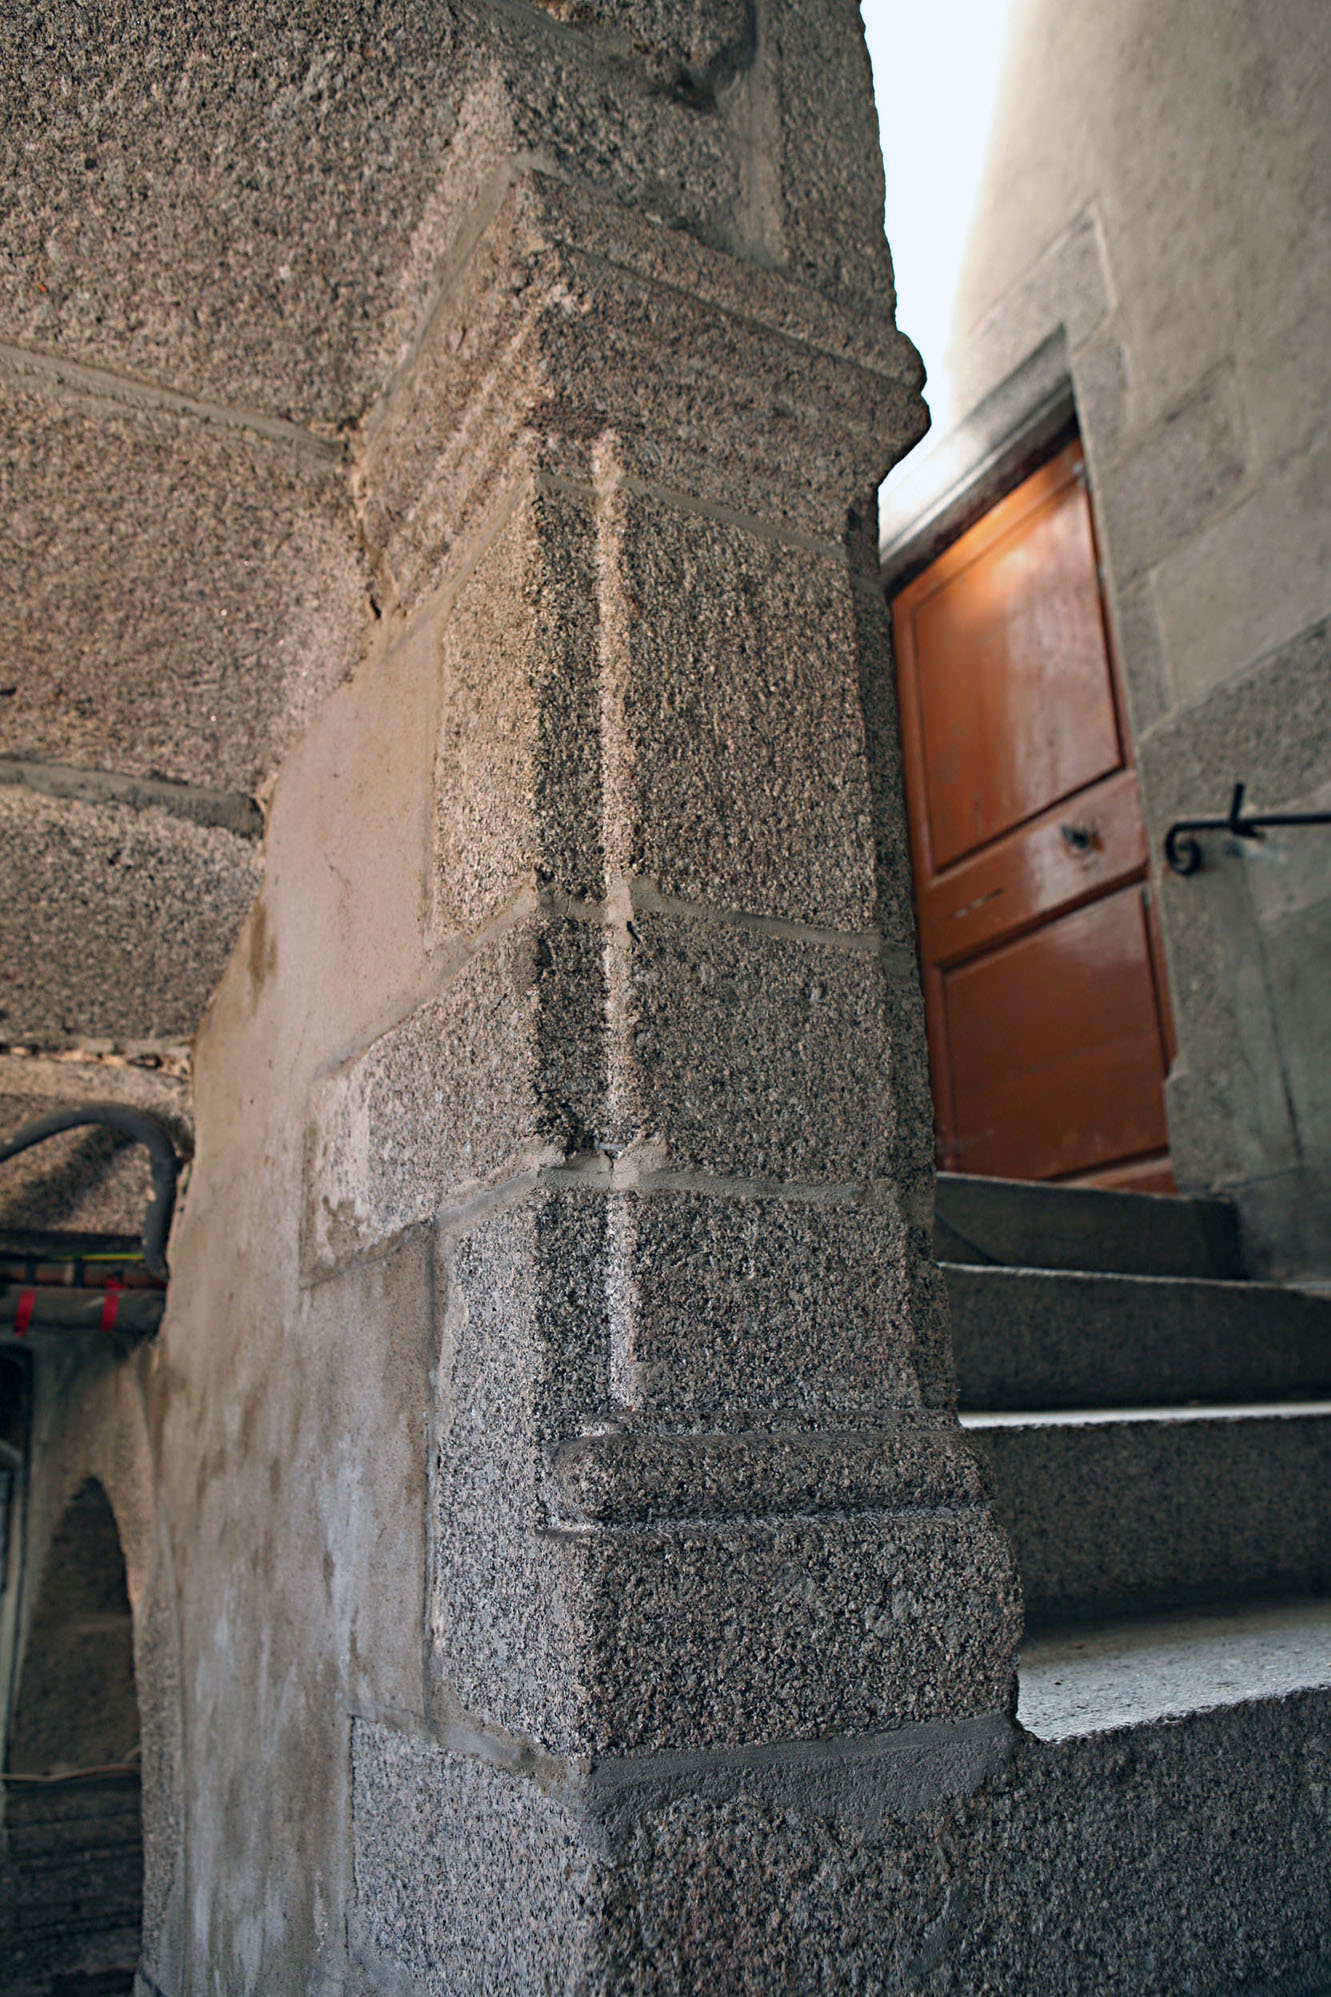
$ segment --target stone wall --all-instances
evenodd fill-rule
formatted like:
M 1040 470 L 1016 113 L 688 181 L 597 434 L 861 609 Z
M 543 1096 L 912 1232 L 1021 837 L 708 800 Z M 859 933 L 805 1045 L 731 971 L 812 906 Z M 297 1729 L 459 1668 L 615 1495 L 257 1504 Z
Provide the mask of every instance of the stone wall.
M 881 468 L 921 427 L 917 359 L 886 318 L 847 304 L 791 208 L 760 259 L 569 179 L 516 142 L 516 84 L 463 105 L 472 143 L 441 190 L 457 231 L 418 338 L 365 424 L 357 487 L 385 593 L 367 658 L 288 755 L 269 803 L 264 886 L 196 1049 L 197 1159 L 174 1253 L 161 1417 L 168 1510 L 211 1522 L 176 1538 L 190 1735 L 215 1745 L 190 1765 L 190 1948 L 231 1989 L 295 1977 L 389 1988 L 619 1987 L 645 1946 L 610 1907 L 641 1826 L 667 1797 L 686 1808 L 729 1792 L 768 1743 L 821 1742 L 793 1784 L 828 1795 L 969 1794 L 1006 1742 L 1019 1611 L 1009 1558 L 954 1420 L 946 1322 L 929 1251 L 929 1119 L 890 719 L 879 711 L 886 623 L 873 569 L 872 492 Z M 709 1871 L 729 1863 L 702 1814 L 681 1847 Z M 841 89 L 837 66 L 800 71 L 802 91 Z M 620 130 L 629 196 L 637 140 Z
M 1006 1752 L 1019 1607 L 1010 1559 L 954 1420 L 946 1317 L 931 1257 L 928 1109 L 871 494 L 923 425 L 917 356 L 894 328 L 867 60 L 851 0 L 555 5 L 464 0 L 417 9 L 44 14 L 3 28 L 10 121 L 0 363 L 15 415 L 8 519 L 18 566 L 4 791 L 14 880 L 3 994 L 14 1114 L 102 1078 L 179 1116 L 189 1036 L 195 1154 L 174 1239 L 168 1316 L 156 1346 L 40 1381 L 25 1543 L 34 1570 L 73 1473 L 99 1475 L 123 1525 L 145 1738 L 145 1989 L 604 1987 L 653 1972 L 632 1918 L 634 1851 L 663 1804 L 685 1813 L 645 1875 L 660 1894 L 684 1864 L 724 1879 L 730 1846 L 707 1811 L 749 1784 L 855 1812 L 965 1797 Z M 129 1163 L 86 1159 L 102 1176 L 64 1209 L 131 1224 Z M 52 1202 L 80 1164 L 66 1157 L 14 1195 Z M 777 1907 L 758 1866 L 747 1936 Z M 794 1839 L 818 1868 L 816 1817 Z
M 1166 1092 L 1175 1165 L 1185 1185 L 1229 1188 L 1239 1200 L 1258 1265 L 1323 1272 L 1331 1255 L 1331 1124 L 1323 995 L 1331 974 L 1331 884 L 1326 830 L 1269 834 L 1260 844 L 1211 838 L 1203 872 L 1184 882 L 1158 865 L 1163 832 L 1176 816 L 1224 815 L 1235 780 L 1246 781 L 1250 809 L 1327 809 L 1331 708 L 1327 693 L 1331 502 L 1326 320 L 1331 300 L 1331 29 L 1317 0 L 1266 10 L 1182 0 L 1109 9 L 1016 0 L 1003 86 L 958 302 L 949 384 L 964 419 L 890 489 L 884 525 L 896 546 L 923 514 L 946 514 L 970 479 L 988 474 L 1069 395 L 1085 441 L 1100 545 L 1154 849 L 1179 1053 Z

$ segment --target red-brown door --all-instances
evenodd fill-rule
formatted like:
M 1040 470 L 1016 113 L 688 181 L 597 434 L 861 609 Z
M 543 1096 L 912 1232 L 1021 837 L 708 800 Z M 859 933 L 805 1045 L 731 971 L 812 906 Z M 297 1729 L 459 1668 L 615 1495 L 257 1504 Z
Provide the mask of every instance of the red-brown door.
M 1173 1190 L 1162 1095 L 1170 1028 L 1149 894 L 1145 830 L 1103 612 L 1080 445 L 1073 442 L 998 504 L 894 599 L 893 612 L 903 743 L 940 1165 L 954 1171 Z

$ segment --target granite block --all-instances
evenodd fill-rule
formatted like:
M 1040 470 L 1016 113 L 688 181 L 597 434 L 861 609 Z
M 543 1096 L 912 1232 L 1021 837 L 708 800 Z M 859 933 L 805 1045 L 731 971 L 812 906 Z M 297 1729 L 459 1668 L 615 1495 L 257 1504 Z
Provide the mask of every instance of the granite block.
M 448 1199 L 493 1179 L 588 1148 L 603 1121 L 603 935 L 594 927 L 529 914 L 480 946 L 438 991 L 358 1055 L 316 1083 L 311 1099 L 306 1166 L 305 1258 L 308 1268 L 324 1268 L 435 1215 Z
M 663 6 L 617 35 L 614 20 L 586 26 L 466 1 L 410 18 L 337 0 L 314 19 L 274 24 L 254 5 L 221 19 L 136 16 L 110 35 L 45 12 L 6 19 L 0 50 L 10 148 L 3 227 L 11 251 L 0 293 L 0 320 L 8 337 L 213 399 L 332 428 L 362 413 L 412 342 L 473 199 L 476 168 L 534 149 L 609 193 L 713 240 L 734 237 L 742 208 L 737 133 L 729 116 L 717 116 L 716 91 L 741 56 L 725 16 Z M 680 68 L 721 63 L 709 89 L 681 85 Z
M 217 828 L 191 824 L 159 810 L 58 800 L 6 785 L 0 792 L 0 874 L 7 886 L 0 908 L 0 1042 L 54 1049 L 94 1039 L 114 1042 L 185 1041 L 193 1034 L 218 981 L 260 882 L 259 857 L 252 842 Z
M 895 1167 L 897 1056 L 888 1016 L 888 987 L 876 952 L 638 908 L 611 958 L 612 1099 L 618 1121 L 667 1153 L 670 1163 L 712 1173 L 771 1180 L 841 1183 L 891 1176 Z M 900 1049 L 904 1062 L 916 1058 L 913 1044 Z
M 570 1994 L 580 1990 L 599 1893 L 592 1850 L 577 1813 L 558 1798 L 477 1758 L 445 1753 L 432 1739 L 359 1719 L 352 1726 L 352 1817 L 355 1902 L 350 1924 L 351 1955 L 367 1971 L 395 1970 L 415 1990 L 432 1993 L 542 1991 Z
M 445 1455 L 459 1435 L 521 1455 L 523 1486 L 533 1489 L 549 1448 L 609 1412 L 609 1288 L 608 1203 L 602 1194 L 541 1188 L 445 1232 L 438 1249 L 437 1288 L 444 1301 L 441 1347 L 437 1358 L 434 1430 Z
M 870 796 L 857 670 L 856 624 L 852 585 L 843 559 L 768 540 L 742 528 L 640 494 L 624 493 L 609 527 L 613 614 L 608 636 L 607 783 L 612 873 L 642 875 L 668 896 L 852 931 L 868 930 L 874 917 Z
M 411 359 L 368 427 L 364 482 L 367 532 L 384 553 L 404 606 L 412 607 L 440 585 L 462 530 L 482 517 L 514 474 L 555 474 L 588 483 L 604 475 L 607 449 L 621 474 L 771 523 L 788 538 L 812 537 L 830 550 L 841 543 L 848 495 L 870 493 L 891 457 L 924 428 L 918 356 L 894 331 L 875 334 L 774 270 L 737 285 L 733 260 L 703 248 L 683 233 L 613 207 L 542 172 L 527 172 L 497 192 L 480 234 Z
M 8 586 L 0 597 L 0 643 L 8 692 L 0 704 L 0 747 L 41 758 L 252 793 L 272 772 L 326 697 L 356 667 L 368 618 L 369 579 L 339 453 L 107 394 L 72 393 L 44 374 L 0 368 L 0 423 L 7 441 L 0 459 L 0 529 Z
M 918 1254 L 895 1207 L 734 1198 L 659 1191 L 611 1196 L 620 1275 L 612 1315 L 615 1401 L 627 1409 L 700 1421 L 748 1415 L 766 1420 L 781 1415 L 852 1419 L 886 1408 L 950 1399 L 951 1351 L 943 1297 L 930 1263 Z
M 530 1528 L 506 1515 L 503 1474 L 468 1477 L 464 1467 L 448 1480 L 431 1617 L 437 1710 L 461 1710 L 561 1754 L 704 1748 L 794 1736 L 866 1732 L 938 1717 L 1004 1709 L 1022 1612 L 1006 1546 L 982 1504 L 839 1514 L 697 1518 L 632 1526 Z
M 1153 1417 L 1105 1416 L 966 1418 L 967 1437 L 987 1461 L 997 1516 L 1012 1542 L 1032 1618 L 1104 1615 L 1251 1596 L 1326 1592 L 1330 1587 L 1331 1417 L 1320 1402 L 1305 1412 L 1291 1402 L 1280 1415 L 1237 1409 L 1183 1410 Z
M 464 1989 L 694 1992 L 712 1987 L 747 1992 L 1027 1991 L 1043 1997 L 1136 1997 L 1145 1990 L 1315 1992 L 1326 1984 L 1331 1857 L 1325 1692 L 1311 1692 L 1053 1743 L 947 1727 L 910 1729 L 869 1741 L 793 1744 L 776 1757 L 724 1756 L 604 1764 L 587 1778 L 557 1767 L 526 1771 L 427 1739 L 358 1721 L 353 1734 L 353 1828 L 356 1895 L 353 1930 L 379 1978 L 396 1971 L 429 1997 Z M 497 1880 L 512 1918 L 494 1922 L 490 1881 Z
M 565 1524 L 645 1524 L 693 1518 L 743 1519 L 760 1510 L 766 1518 L 856 1514 L 898 1506 L 941 1507 L 982 1502 L 986 1490 L 976 1459 L 960 1442 L 954 1428 L 905 1419 L 879 1429 L 742 1431 L 696 1435 L 600 1431 L 563 1443 L 553 1453 L 547 1487 L 552 1515 Z
M 601 894 L 600 691 L 595 519 L 589 500 L 540 488 L 523 493 L 455 599 L 444 624 L 440 650 L 441 718 L 435 765 L 435 927 L 442 932 L 481 923 L 512 896 L 516 882 L 535 879 L 576 897 L 595 899 Z
M 875 926 L 885 943 L 897 950 L 916 952 L 916 929 L 913 877 L 903 785 L 901 739 L 890 621 L 882 592 L 875 581 L 857 578 L 854 599 L 857 646 L 860 664 L 860 697 L 864 721 L 873 828 L 876 894 Z
M 889 1816 L 867 1832 L 846 1812 L 792 1809 L 754 1795 L 678 1798 L 643 1812 L 607 1899 L 600 1990 L 636 1986 L 680 1993 L 716 1985 L 758 1992 L 1020 1991 L 1040 1997 L 1133 1997 L 1152 1989 L 1314 1991 L 1325 1987 L 1330 1833 L 1324 1806 L 1326 1697 L 1311 1694 L 1048 1746 L 1026 1738 L 974 1795 L 940 1802 L 911 1821 Z
M 1186 1405 L 1219 1406 L 1331 1395 L 1331 1299 L 1247 1281 L 1218 1281 L 1015 1267 L 951 1267 L 947 1272 L 960 1405 L 981 1412 Z

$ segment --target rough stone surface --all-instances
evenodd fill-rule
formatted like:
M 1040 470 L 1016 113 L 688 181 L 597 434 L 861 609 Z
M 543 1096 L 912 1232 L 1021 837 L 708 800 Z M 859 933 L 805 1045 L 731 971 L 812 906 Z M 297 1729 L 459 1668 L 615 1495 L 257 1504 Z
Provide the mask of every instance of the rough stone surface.
M 1005 1547 L 981 1506 L 787 1518 L 710 1519 L 537 1534 L 505 1524 L 492 1488 L 478 1505 L 463 1485 L 445 1485 L 453 1520 L 433 1603 L 436 1672 L 464 1709 L 559 1753 L 713 1747 L 765 1738 L 869 1732 L 919 1720 L 1004 1709 L 1020 1610 Z M 958 1566 L 968 1576 L 964 1604 L 954 1586 Z
M 8 885 L 0 911 L 0 956 L 6 968 L 0 987 L 0 1041 L 57 1048 L 95 1038 L 115 1041 L 184 1040 L 194 1033 L 259 884 L 258 860 L 253 843 L 218 829 L 191 825 L 157 810 L 85 806 L 4 787 L 0 792 L 0 875 Z
M 845 1182 L 892 1175 L 898 1060 L 887 1017 L 888 985 L 876 952 L 638 908 L 627 943 L 618 943 L 611 961 L 612 1100 L 617 1119 L 666 1152 L 672 1162 L 708 1172 L 772 1180 Z M 908 1040 L 900 1064 L 908 1069 L 918 1047 Z
M 612 1316 L 615 1397 L 629 1408 L 699 1420 L 818 1414 L 823 1418 L 862 1416 L 893 1405 L 948 1404 L 951 1398 L 951 1353 L 943 1295 L 936 1274 L 907 1240 L 902 1220 L 888 1207 L 709 1197 L 665 1190 L 613 1197 L 624 1279 Z
M 371 1972 L 389 1964 L 420 1990 L 494 1992 L 531 1988 L 571 1994 L 579 1988 L 598 1896 L 593 1862 L 578 1818 L 559 1800 L 477 1759 L 443 1753 L 432 1740 L 359 1721 L 352 1728 L 352 1763 L 355 1893 L 351 1953 Z
M 854 600 L 860 668 L 860 699 L 864 722 L 873 818 L 876 898 L 875 925 L 889 948 L 915 954 L 915 906 L 901 763 L 901 743 L 889 620 L 881 591 L 875 579 L 866 587 L 858 577 Z M 871 540 L 876 534 L 876 515 L 871 513 L 865 524 Z
M 755 533 L 636 494 L 625 494 L 605 562 L 613 563 L 606 771 L 611 872 L 644 876 L 666 895 L 852 932 L 871 928 L 875 911 L 864 725 L 859 706 L 853 594 L 844 561 L 757 537 Z
M 1163 1961 L 1175 1988 L 1211 1992 L 1217 1970 L 1239 1982 L 1264 1969 L 1311 1966 L 1319 1958 L 1325 1889 L 1316 1864 L 1301 1865 L 1294 1893 L 1283 1857 L 1293 1849 L 1292 1827 L 1323 1850 L 1327 1833 L 1301 1755 L 1300 1725 L 1325 1709 L 1313 1695 L 1284 1707 L 1198 1718 L 1184 1728 L 1118 1733 L 1053 1749 L 1023 1744 L 1005 1772 L 971 1804 L 935 1811 L 911 1826 L 885 1825 L 878 1839 L 858 1838 L 834 1818 L 804 1819 L 749 1803 L 673 1805 L 643 1823 L 615 1909 L 631 1957 L 645 1949 L 657 1988 L 694 1990 L 743 1963 L 746 1988 L 843 1989 L 854 1974 L 865 1991 L 973 1989 L 1136 1993 L 1157 1983 Z M 1179 1808 L 1182 1794 L 1207 1795 L 1209 1807 Z M 1197 1891 L 1179 1894 L 1179 1877 L 1198 1878 Z
M 107 1130 L 89 1129 L 65 1133 L 4 1164 L 0 1181 L 0 1227 L 50 1228 L 135 1234 L 140 1231 L 152 1192 L 147 1154 Z M 93 1101 L 124 1101 L 163 1120 L 183 1156 L 193 1150 L 187 1080 L 156 1067 L 86 1059 L 57 1061 L 0 1054 L 0 1142 L 49 1112 Z
M 940 1260 L 949 1263 L 1235 1281 L 1245 1275 L 1235 1209 L 1228 1202 L 983 1178 L 942 1172 L 937 1178 L 934 1247 Z
M 576 897 L 597 899 L 602 893 L 599 647 L 595 516 L 589 498 L 540 488 L 520 498 L 451 604 L 442 639 L 439 741 L 435 768 L 436 844 L 435 927 L 442 933 L 471 926 L 491 915 L 534 877 Z
M 208 589 L 209 529 L 219 494 L 244 516 L 217 539 L 218 577 L 239 545 L 257 603 L 274 575 L 293 623 L 263 624 L 263 644 L 334 625 L 326 673 L 304 709 L 289 686 L 251 741 L 258 682 L 241 678 L 201 774 L 136 743 L 145 765 L 221 789 L 269 779 L 264 889 L 212 993 L 195 1062 L 200 1141 L 176 1237 L 168 1314 L 132 1378 L 169 1566 L 147 1632 L 182 1632 L 183 1678 L 141 1645 L 148 1710 L 186 1729 L 175 1813 L 158 1808 L 145 1985 L 251 1990 L 415 1983 L 584 1985 L 583 1856 L 556 1783 L 538 1829 L 486 1787 L 382 1748 L 387 1717 L 460 1738 L 471 1706 L 530 1738 L 482 1743 L 493 1760 L 551 1773 L 536 1743 L 725 1741 L 962 1713 L 979 1724 L 941 1757 L 978 1780 L 1010 1696 L 1018 1614 L 1010 1559 L 952 1427 L 933 1412 L 844 1436 L 846 1417 L 688 1439 L 694 1413 L 657 1412 L 639 1458 L 561 1484 L 562 1449 L 615 1418 L 612 1324 L 634 1272 L 610 1220 L 670 1162 L 650 1140 L 683 1089 L 681 1190 L 730 1164 L 746 1199 L 799 1172 L 886 1212 L 899 1156 L 884 1107 L 919 1047 L 916 1022 L 896 1045 L 877 944 L 687 920 L 600 876 L 607 573 L 596 512 L 609 493 L 693 509 L 679 549 L 739 588 L 766 650 L 779 615 L 837 612 L 847 511 L 921 422 L 919 361 L 889 325 L 890 274 L 866 152 L 872 109 L 851 0 L 537 8 L 523 0 L 436 0 L 410 21 L 338 1 L 316 21 L 184 14 L 159 23 L 96 7 L 0 27 L 0 71 L 18 105 L 1 138 L 9 263 L 0 276 L 4 361 L 63 411 L 99 402 L 87 458 L 120 479 L 119 433 L 200 439 L 152 488 L 120 567 L 187 606 L 153 638 L 164 659 Z M 854 682 L 844 602 L 827 669 L 790 681 L 816 726 L 742 734 L 724 674 L 716 709 L 738 746 L 766 745 L 770 807 L 733 789 L 769 889 L 781 857 L 838 912 L 870 905 L 865 797 L 843 725 Z M 298 537 L 307 491 L 277 505 L 292 534 L 251 538 L 254 462 L 325 469 L 368 616 Z M 658 921 L 677 923 L 675 1017 L 655 1017 L 666 1075 L 610 1006 L 606 956 Z M 861 843 L 838 870 L 802 850 L 781 763 L 796 758 L 830 788 L 820 820 Z M 927 1310 L 918 1355 L 899 1337 L 894 1392 L 910 1409 L 912 1366 L 946 1373 L 913 1187 L 908 1272 Z M 121 923 L 127 959 L 163 930 L 153 896 L 175 877 L 156 849 L 135 861 L 148 919 Z M 747 1035 L 744 1126 L 725 1149 L 727 1073 Z M 151 562 L 153 513 L 186 543 L 188 563 Z M 866 1274 L 843 1239 L 846 1296 L 862 1338 Z M 101 555 L 78 572 L 87 615 L 58 629 L 87 644 Z M 357 1843 L 353 1784 L 377 1787 L 378 1831 Z M 737 991 L 698 999 L 686 979 L 703 960 Z M 914 1797 L 937 1797 L 914 1738 L 904 1753 Z M 710 646 L 740 653 L 745 633 L 718 613 Z M 42 753 L 76 763 L 92 752 L 74 736 Z M 160 738 L 192 743 L 163 699 Z
M 1277 1024 L 1243 864 L 1229 840 L 1210 840 L 1211 858 L 1203 877 L 1163 876 L 1161 906 L 1167 929 L 1172 991 L 1179 993 L 1180 1037 L 1178 1053 L 1165 1083 L 1178 1179 L 1185 1188 L 1222 1190 L 1288 1170 L 1298 1164 L 1298 1141 L 1281 1056 Z
M 621 472 L 835 545 L 843 532 L 848 493 L 861 498 L 873 489 L 891 456 L 924 427 L 918 357 L 899 335 L 875 333 L 774 272 L 747 271 L 737 284 L 735 264 L 682 234 L 612 208 L 537 171 L 499 178 L 477 217 L 478 238 L 431 320 L 417 352 L 367 426 L 364 477 L 366 531 L 383 553 L 403 607 L 412 608 L 441 583 L 461 531 L 499 501 L 516 459 L 536 470 L 592 481 L 604 456 L 597 441 L 613 437 L 613 456 Z
M 173 410 L 63 389 L 45 375 L 0 367 L 0 420 L 8 439 L 0 465 L 0 530 L 9 585 L 0 600 L 0 637 L 7 690 L 0 702 L 0 746 L 46 758 L 251 792 L 267 778 L 328 691 L 353 669 L 360 655 L 368 582 L 339 455 Z
M 1276 1699 L 1312 1689 L 1331 1690 L 1331 1601 L 1299 1598 L 1229 1611 L 1197 1611 L 1094 1625 L 1080 1624 L 1024 1643 L 1020 1660 L 1018 1720 L 1041 1739 L 1054 1740 L 1254 1701 Z
M 1166 704 L 1165 667 L 1161 633 L 1149 576 L 1116 592 L 1112 604 L 1117 657 L 1121 668 L 1134 741 L 1139 743 L 1146 731 L 1161 719 Z
M 747 1763 L 693 1771 L 690 1784 L 645 1781 L 627 1809 L 606 1817 L 596 1781 L 561 1791 L 413 1738 L 358 1726 L 353 1749 L 357 1919 L 380 1975 L 394 1965 L 428 1993 L 511 1988 L 530 1972 L 532 1935 L 547 1935 L 546 1988 L 610 1992 L 632 1986 L 682 1994 L 717 1985 L 744 1991 L 1026 1990 L 1044 1997 L 1131 1997 L 1164 1984 L 1197 1997 L 1244 1988 L 1320 1989 L 1324 1983 L 1331 1829 L 1325 1808 L 1327 1694 L 1312 1692 L 1049 1744 L 1024 1737 L 975 1784 L 984 1763 L 917 1808 L 906 1806 L 868 1760 L 822 1785 L 806 1762 L 775 1792 L 767 1772 Z M 511 1880 L 516 1919 L 502 1927 L 488 1918 L 483 1884 L 490 1875 Z M 878 1784 L 879 1809 L 865 1812 L 863 1796 Z M 413 1831 L 432 1856 L 418 1867 Z
M 981 1487 L 946 1422 L 849 1431 L 843 1418 L 796 1431 L 787 1419 L 771 1432 L 666 1436 L 638 1430 L 610 1398 L 610 1324 L 616 1292 L 635 1280 L 637 1257 L 611 1226 L 604 1194 L 548 1191 L 479 1220 L 448 1251 L 435 1435 L 433 1636 L 436 1710 L 477 1714 L 557 1750 L 696 1745 L 747 1739 L 760 1699 L 781 1715 L 776 1735 L 869 1728 L 1002 1705 L 1016 1612 L 1005 1550 L 991 1529 Z M 948 1610 L 948 1580 L 962 1564 L 967 1575 L 967 1616 Z M 763 1362 L 760 1354 L 736 1356 L 736 1385 Z
M 611 1414 L 608 1295 L 611 1285 L 608 1203 L 603 1193 L 541 1189 L 464 1225 L 440 1242 L 438 1287 L 444 1303 L 437 1383 L 436 1436 L 453 1435 L 455 1447 L 474 1429 L 485 1431 L 487 1451 L 502 1451 L 523 1489 L 510 1485 L 508 1502 L 524 1503 L 531 1521 L 536 1466 L 554 1443 Z
M 568 1524 L 641 1524 L 694 1517 L 745 1518 L 760 1506 L 771 1517 L 867 1512 L 895 1504 L 943 1506 L 981 1501 L 985 1488 L 975 1459 L 958 1444 L 951 1421 L 930 1426 L 904 1418 L 881 1428 L 748 1431 L 698 1435 L 641 1434 L 628 1430 L 586 1434 L 557 1448 L 552 1461 L 549 1491 L 553 1512 Z
M 947 1271 L 959 1403 L 978 1410 L 1130 1407 L 1143 1405 L 1218 1404 L 1331 1395 L 1331 1299 L 1258 1284 L 1033 1270 L 953 1267 Z
M 409 340 L 460 221 L 448 187 L 486 146 L 533 147 L 669 220 L 736 249 L 747 232 L 733 119 L 716 116 L 717 88 L 753 59 L 751 47 L 713 44 L 713 9 L 700 47 L 697 15 L 604 44 L 590 28 L 467 3 L 437 6 L 408 23 L 382 8 L 338 7 L 275 35 L 257 12 L 220 24 L 205 16 L 68 27 L 57 16 L 14 14 L 0 56 L 11 105 L 9 199 L 5 233 L 13 248 L 2 304 L 10 336 L 228 402 L 334 425 L 364 408 Z M 891 311 L 881 234 L 853 268 L 810 245 L 813 275 L 863 291 L 866 273 Z M 508 103 L 498 134 L 477 115 L 501 76 Z M 680 63 L 721 69 L 700 91 L 677 88 Z M 857 161 L 848 133 L 839 153 Z
M 1173 1412 L 1165 1416 L 966 1417 L 967 1435 L 988 1463 L 996 1511 L 1013 1545 L 1030 1618 L 1146 1610 L 1176 1604 L 1331 1589 L 1331 1543 L 1327 1515 L 1331 1476 L 1331 1411 L 1321 1402 L 1272 1414 L 1246 1410 Z
M 322 1267 L 436 1215 L 450 1195 L 477 1183 L 585 1149 L 604 1120 L 603 1050 L 597 1021 L 603 1016 L 602 932 L 595 926 L 526 917 L 478 949 L 432 998 L 317 1085 L 312 1104 L 307 1169 L 306 1255 Z

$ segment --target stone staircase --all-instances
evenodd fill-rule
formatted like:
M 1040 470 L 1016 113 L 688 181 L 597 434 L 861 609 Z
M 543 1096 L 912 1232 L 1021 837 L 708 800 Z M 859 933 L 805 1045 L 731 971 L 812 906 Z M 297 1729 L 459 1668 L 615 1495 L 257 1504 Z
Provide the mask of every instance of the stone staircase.
M 1331 1296 L 1247 1281 L 1233 1212 L 1223 1203 L 942 1176 L 935 1243 L 951 1292 L 961 1422 L 989 1467 L 997 1507 L 1013 1543 L 1026 1598 L 1028 1637 L 1022 1660 L 1020 1718 L 1040 1738 L 1059 1739 L 1331 1687 Z
M 940 1177 L 935 1244 L 951 1293 L 961 1423 L 989 1468 L 996 1507 L 1013 1544 L 1026 1598 L 1027 1632 L 1019 1669 L 1020 1747 L 996 1800 L 989 1890 L 998 1919 L 982 1949 L 984 1987 L 1089 1991 L 1188 1990 L 1212 1997 L 1328 1997 L 1331 1992 L 1331 1296 L 1247 1281 L 1234 1216 L 1224 1203 Z
M 1331 1593 L 1331 1297 L 1244 1280 L 1233 1215 L 1219 1202 L 945 1178 L 940 1189 L 938 1245 L 948 1267 L 961 1419 L 989 1466 L 998 1506 L 1016 1550 L 1031 1630 L 1062 1622 Z

